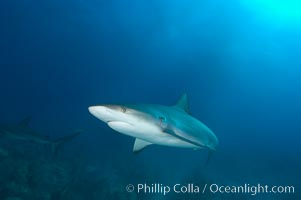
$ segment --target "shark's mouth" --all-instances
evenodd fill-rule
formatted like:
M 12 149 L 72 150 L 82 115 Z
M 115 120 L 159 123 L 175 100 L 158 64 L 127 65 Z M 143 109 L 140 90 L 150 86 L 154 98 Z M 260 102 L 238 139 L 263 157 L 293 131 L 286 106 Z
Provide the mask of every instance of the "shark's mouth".
M 109 126 L 109 124 L 130 124 L 130 123 L 122 121 L 113 120 L 109 120 L 106 122 Z
M 131 124 L 126 122 L 120 121 L 110 121 L 106 124 L 108 124 L 108 126 L 117 131 L 123 133 L 130 131 L 132 131 L 135 127 Z

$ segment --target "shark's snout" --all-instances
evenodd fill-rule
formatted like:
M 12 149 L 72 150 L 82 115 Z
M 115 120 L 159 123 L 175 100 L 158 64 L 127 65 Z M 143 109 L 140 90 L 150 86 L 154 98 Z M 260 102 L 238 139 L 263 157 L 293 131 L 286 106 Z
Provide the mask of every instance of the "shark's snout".
M 88 107 L 89 112 L 94 115 L 97 114 L 105 114 L 117 112 L 121 111 L 121 110 L 120 106 L 116 105 L 98 105 L 96 106 L 92 106 Z
M 110 112 L 108 108 L 105 106 L 90 106 L 88 109 L 91 114 L 97 118 L 103 121 L 107 121 L 106 119 L 110 116 Z
M 107 108 L 104 106 L 90 106 L 88 109 L 91 114 L 101 120 L 104 120 L 101 118 L 108 116 L 109 113 Z
M 119 121 L 122 116 L 123 118 L 123 109 L 121 106 L 115 105 L 99 105 L 97 106 L 90 106 L 88 109 L 91 114 L 97 118 L 105 122 L 114 121 Z
M 104 113 L 105 111 L 105 107 L 101 106 L 92 106 L 88 107 L 89 112 L 94 116 L 96 116 L 101 113 Z

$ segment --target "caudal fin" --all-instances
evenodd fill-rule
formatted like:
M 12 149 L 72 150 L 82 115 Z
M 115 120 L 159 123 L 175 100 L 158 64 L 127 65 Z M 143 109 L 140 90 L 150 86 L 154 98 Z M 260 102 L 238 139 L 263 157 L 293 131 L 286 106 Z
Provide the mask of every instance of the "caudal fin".
M 80 131 L 75 131 L 73 134 L 67 135 L 57 139 L 52 142 L 52 149 L 54 157 L 56 157 L 60 148 L 67 142 L 71 140 L 83 132 L 82 130 L 78 130 Z

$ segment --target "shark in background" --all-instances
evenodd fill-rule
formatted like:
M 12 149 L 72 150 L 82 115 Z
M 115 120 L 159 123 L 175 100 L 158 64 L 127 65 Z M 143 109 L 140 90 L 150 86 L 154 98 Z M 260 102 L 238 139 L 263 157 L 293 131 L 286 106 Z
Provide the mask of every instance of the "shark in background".
M 29 142 L 33 142 L 39 144 L 48 144 L 51 146 L 53 154 L 56 155 L 61 147 L 67 142 L 71 140 L 80 134 L 83 131 L 75 131 L 74 133 L 55 139 L 50 139 L 49 136 L 41 134 L 38 132 L 29 127 L 29 122 L 30 124 L 31 118 L 29 117 L 15 124 L 0 124 L 0 136 L 3 137 L 15 140 L 20 140 Z
M 218 140 L 215 134 L 204 124 L 189 114 L 189 108 L 187 95 L 184 93 L 174 106 L 168 106 L 149 104 L 133 104 L 129 105 L 125 104 L 114 105 L 108 104 L 92 106 L 88 108 L 89 112 L 97 118 L 108 124 L 109 127 L 120 133 L 136 138 L 134 143 L 133 152 L 138 152 L 142 150 L 146 147 L 153 144 L 175 147 L 198 149 L 204 149 L 215 150 L 218 144 Z

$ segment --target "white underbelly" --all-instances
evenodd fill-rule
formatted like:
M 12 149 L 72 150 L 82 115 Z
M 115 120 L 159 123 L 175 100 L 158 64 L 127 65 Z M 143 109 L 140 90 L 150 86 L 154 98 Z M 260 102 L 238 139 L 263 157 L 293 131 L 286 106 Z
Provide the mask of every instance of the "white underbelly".
M 113 121 L 108 123 L 109 126 L 116 131 L 132 137 L 138 138 L 149 142 L 155 144 L 159 145 L 176 147 L 187 148 L 199 149 L 200 147 L 180 139 L 162 131 L 161 129 L 156 127 L 157 126 L 151 126 L 143 124 L 142 124 L 138 126 L 133 126 L 130 124 L 123 122 Z
M 153 137 L 147 137 L 143 139 L 150 142 L 152 142 L 151 143 L 160 145 L 176 147 L 189 148 L 201 148 L 195 145 L 180 139 L 169 134 L 162 132 L 160 132 L 155 134 L 154 133 Z M 144 138 L 140 138 L 142 139 Z

